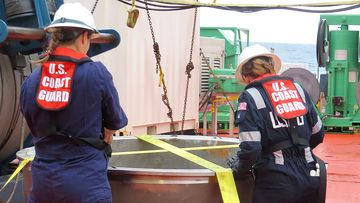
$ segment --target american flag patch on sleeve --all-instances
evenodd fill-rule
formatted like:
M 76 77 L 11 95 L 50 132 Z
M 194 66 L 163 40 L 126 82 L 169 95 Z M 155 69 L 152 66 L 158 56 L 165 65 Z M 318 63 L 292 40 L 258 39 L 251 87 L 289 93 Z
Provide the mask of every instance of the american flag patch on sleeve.
M 247 108 L 247 103 L 246 102 L 242 102 L 240 103 L 239 103 L 238 107 L 238 111 L 242 110 L 246 110 Z

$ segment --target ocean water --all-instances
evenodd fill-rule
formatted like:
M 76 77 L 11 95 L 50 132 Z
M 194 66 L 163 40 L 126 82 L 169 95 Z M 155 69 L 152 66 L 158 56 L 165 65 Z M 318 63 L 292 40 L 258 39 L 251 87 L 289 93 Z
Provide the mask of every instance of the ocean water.
M 280 57 L 283 63 L 298 63 L 305 64 L 308 66 L 308 70 L 313 73 L 316 74 L 318 69 L 316 55 L 316 45 L 314 44 L 298 44 L 278 43 L 257 42 L 255 43 L 250 43 L 253 44 L 260 44 L 264 46 L 269 49 L 273 48 L 275 53 Z M 319 72 L 322 72 L 321 69 L 323 69 L 322 67 Z

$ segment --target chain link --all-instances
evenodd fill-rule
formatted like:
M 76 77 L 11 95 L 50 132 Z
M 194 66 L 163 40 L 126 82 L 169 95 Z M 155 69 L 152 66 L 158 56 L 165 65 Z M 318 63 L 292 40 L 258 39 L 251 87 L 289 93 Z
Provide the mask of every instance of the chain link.
M 210 71 L 210 74 L 213 75 L 214 78 L 217 84 L 216 84 L 220 89 L 220 90 L 225 98 L 230 107 L 233 112 L 234 112 L 234 110 L 233 106 L 226 95 L 222 86 L 219 79 L 213 72 L 213 70 L 210 65 L 208 60 L 205 56 L 201 48 L 200 49 L 200 54 L 202 57 L 202 58 L 205 62 Z
M 157 43 L 155 39 L 155 35 L 153 29 L 152 20 L 150 14 L 149 8 L 148 7 L 147 0 L 145 0 L 145 4 L 148 20 L 150 29 L 153 42 L 153 50 L 155 55 L 156 61 L 156 73 L 158 73 L 159 69 L 159 65 L 161 60 L 161 56 L 158 43 Z
M 99 1 L 100 0 L 95 0 L 95 2 L 91 11 L 91 14 L 93 14 L 96 8 Z
M 170 103 L 167 94 L 167 88 L 165 84 L 164 74 L 161 65 L 161 57 L 159 45 L 156 41 L 150 14 L 148 6 L 148 0 L 145 0 L 145 2 L 146 10 L 150 28 L 151 34 L 153 41 L 153 50 L 155 55 L 156 61 L 156 73 L 160 72 L 159 75 L 160 79 L 159 86 L 163 85 L 162 86 L 163 88 L 162 100 L 168 110 L 167 116 L 169 117 L 171 122 L 170 127 L 171 133 L 175 134 L 175 130 L 173 118 L 173 111 L 170 105 Z
M 194 68 L 194 65 L 192 61 L 193 50 L 194 44 L 195 32 L 197 17 L 197 8 L 195 8 L 193 26 L 192 35 L 191 44 L 189 61 L 186 67 L 186 71 L 185 71 L 187 75 L 186 87 L 184 99 L 183 112 L 182 117 L 181 130 L 181 134 L 184 134 L 184 125 L 186 112 L 187 102 L 188 95 L 189 83 L 191 76 L 191 72 Z

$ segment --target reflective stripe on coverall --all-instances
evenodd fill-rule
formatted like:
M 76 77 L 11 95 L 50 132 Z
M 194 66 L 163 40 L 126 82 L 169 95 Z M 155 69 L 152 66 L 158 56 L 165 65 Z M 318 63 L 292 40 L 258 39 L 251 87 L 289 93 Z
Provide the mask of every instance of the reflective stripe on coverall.
M 315 161 L 311 150 L 322 142 L 324 136 L 322 123 L 314 108 L 312 103 L 307 93 L 296 83 L 297 90 L 303 98 L 308 111 L 305 115 L 296 118 L 297 126 L 296 130 L 299 137 L 309 141 L 309 147 L 304 147 L 296 146 L 280 150 L 270 153 L 266 153 L 265 149 L 275 144 L 289 139 L 289 134 L 288 121 L 281 118 L 276 115 L 268 97 L 261 84 L 261 80 L 249 84 L 239 98 L 235 121 L 239 128 L 240 149 L 237 154 L 239 158 L 240 171 L 247 172 L 253 168 L 256 177 L 253 198 L 254 203 L 270 202 L 277 203 L 286 203 L 317 202 L 318 182 L 319 177 L 310 177 L 310 170 L 315 169 Z

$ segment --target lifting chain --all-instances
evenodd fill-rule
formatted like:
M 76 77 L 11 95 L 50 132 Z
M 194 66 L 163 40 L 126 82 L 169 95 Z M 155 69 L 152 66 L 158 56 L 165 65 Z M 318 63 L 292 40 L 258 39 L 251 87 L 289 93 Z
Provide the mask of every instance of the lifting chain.
M 159 86 L 161 86 L 162 84 L 163 89 L 162 100 L 165 105 L 168 109 L 168 111 L 167 115 L 170 119 L 171 122 L 170 127 L 171 133 L 175 134 L 175 130 L 173 118 L 173 112 L 171 107 L 169 101 L 167 94 L 167 88 L 165 84 L 164 74 L 161 65 L 161 56 L 160 52 L 159 45 L 156 41 L 150 14 L 148 6 L 148 0 L 145 0 L 145 2 L 146 10 L 150 28 L 151 33 L 153 41 L 153 50 L 155 55 L 156 61 L 156 73 L 159 73 L 160 80 L 159 81 Z
M 91 14 L 93 14 L 96 8 L 99 1 L 100 0 L 95 0 L 95 2 L 91 11 Z
M 205 62 L 210 71 L 210 73 L 214 78 L 217 84 L 217 87 L 219 87 L 222 93 L 226 100 L 226 101 L 229 105 L 232 111 L 235 112 L 233 106 L 226 95 L 222 86 L 219 79 L 213 72 L 213 70 L 210 65 L 208 60 L 205 56 L 201 48 L 200 49 L 200 54 L 202 57 L 202 58 Z
M 197 15 L 197 8 L 195 8 L 193 26 L 192 35 L 190 52 L 190 56 L 188 64 L 187 64 L 185 73 L 187 74 L 186 89 L 184 98 L 184 102 L 182 118 L 181 130 L 181 134 L 183 134 L 184 126 L 186 112 L 188 93 L 189 81 L 191 77 L 191 72 L 194 68 L 194 63 L 193 65 L 192 59 L 194 43 L 194 38 L 196 25 Z

